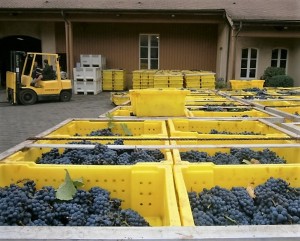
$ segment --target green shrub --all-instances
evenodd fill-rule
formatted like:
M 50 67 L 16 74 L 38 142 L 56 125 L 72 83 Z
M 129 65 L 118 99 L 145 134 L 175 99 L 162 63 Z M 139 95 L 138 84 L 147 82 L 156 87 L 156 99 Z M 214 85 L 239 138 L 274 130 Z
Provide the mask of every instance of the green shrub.
M 218 89 L 223 89 L 227 87 L 225 81 L 222 79 L 218 79 L 215 83 L 215 88 Z
M 274 86 L 270 83 L 270 79 L 274 76 L 283 75 L 285 75 L 285 70 L 284 68 L 274 67 L 267 67 L 264 72 L 263 76 L 260 78 L 263 80 L 265 80 L 265 86 L 271 86 L 269 87 Z
M 294 83 L 293 79 L 289 76 L 285 75 L 278 75 L 271 77 L 269 80 L 268 86 L 271 87 L 293 87 Z

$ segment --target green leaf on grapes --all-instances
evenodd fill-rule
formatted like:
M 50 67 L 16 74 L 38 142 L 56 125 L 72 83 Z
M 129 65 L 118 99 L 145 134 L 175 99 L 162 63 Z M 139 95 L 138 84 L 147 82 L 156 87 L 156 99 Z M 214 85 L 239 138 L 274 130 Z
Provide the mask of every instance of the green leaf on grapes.
M 133 136 L 132 132 L 131 131 L 125 123 L 122 123 L 120 124 L 126 136 Z
M 253 164 L 248 160 L 245 159 L 241 162 L 247 164 Z
M 84 186 L 83 178 L 80 178 L 75 180 L 74 179 L 73 183 L 76 188 L 78 188 Z
M 66 170 L 65 169 L 66 173 L 65 179 L 64 181 L 59 187 L 56 192 L 56 198 L 60 200 L 66 200 L 64 201 L 71 200 L 72 200 L 74 195 L 75 195 L 76 191 L 77 191 L 75 186 L 70 176 L 68 171 Z
M 108 128 L 112 129 L 113 128 L 115 124 L 113 123 L 114 119 L 114 116 L 110 113 L 106 113 L 105 117 L 106 116 L 109 120 L 108 121 Z

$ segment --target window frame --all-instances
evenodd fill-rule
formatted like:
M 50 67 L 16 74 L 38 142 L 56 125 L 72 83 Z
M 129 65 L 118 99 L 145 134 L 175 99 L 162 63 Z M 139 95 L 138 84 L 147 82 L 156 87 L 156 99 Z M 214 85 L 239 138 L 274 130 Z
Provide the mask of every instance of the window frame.
M 271 61 L 270 66 L 273 67 L 278 67 L 282 68 L 280 66 L 280 62 L 281 60 L 285 60 L 286 62 L 286 67 L 283 69 L 285 69 L 285 73 L 287 73 L 288 62 L 289 52 L 288 48 L 280 47 L 275 47 L 277 48 L 273 48 L 271 52 Z M 278 55 L 276 59 L 274 59 L 272 58 L 272 54 L 274 50 L 278 50 Z M 287 51 L 286 58 L 287 59 L 281 59 L 282 51 L 282 50 L 286 50 Z M 274 60 L 278 61 L 277 62 L 276 66 L 272 66 L 272 61 Z
M 139 36 L 139 68 L 141 71 L 141 60 L 146 58 L 141 58 L 141 47 L 144 47 L 142 46 L 141 45 L 141 36 L 147 36 L 148 38 L 147 42 L 148 42 L 147 48 L 148 52 L 147 63 L 147 69 L 150 70 L 155 68 L 151 68 L 151 60 L 155 60 L 157 59 L 157 68 L 154 69 L 159 69 L 160 67 L 160 34 L 154 33 L 140 33 Z M 158 38 L 157 53 L 157 58 L 152 58 L 151 55 L 151 50 L 153 47 L 151 44 L 151 37 L 154 36 Z M 154 47 L 156 47 L 155 45 Z
M 257 79 L 258 64 L 259 54 L 259 49 L 257 48 L 252 47 L 248 47 L 246 48 L 241 48 L 240 71 L 240 79 L 248 80 Z M 255 75 L 254 77 L 250 77 L 249 72 L 250 74 L 250 69 L 255 69 L 250 67 L 251 65 L 251 51 L 249 51 L 250 50 L 252 50 L 252 49 L 256 50 L 256 58 Z M 247 63 L 246 72 L 247 70 L 246 77 L 242 77 L 242 69 L 246 69 L 245 68 L 242 68 L 242 61 L 244 58 L 242 56 L 243 50 L 247 48 L 248 52 L 247 57 Z

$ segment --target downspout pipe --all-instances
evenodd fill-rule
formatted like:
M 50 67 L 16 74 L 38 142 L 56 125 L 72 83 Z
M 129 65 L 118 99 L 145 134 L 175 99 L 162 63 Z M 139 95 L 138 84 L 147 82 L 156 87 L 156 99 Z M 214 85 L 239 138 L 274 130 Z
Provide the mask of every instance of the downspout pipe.
M 229 73 L 229 68 L 230 64 L 229 64 L 231 60 L 230 59 L 230 55 L 231 47 L 230 49 L 231 43 L 231 39 L 232 33 L 233 23 L 232 19 L 228 15 L 226 11 L 225 12 L 225 17 L 229 26 L 230 27 L 228 31 L 227 44 L 227 55 L 226 60 L 227 58 L 226 65 L 226 73 L 225 80 L 227 84 Z
M 72 29 L 71 22 L 67 19 L 63 10 L 62 9 L 61 14 L 65 23 L 65 27 L 66 45 L 66 50 L 67 68 L 67 72 L 68 78 L 71 78 L 72 80 L 73 75 L 72 71 L 73 61 L 73 46 L 72 41 L 73 43 L 72 34 Z
M 238 36 L 241 31 L 243 26 L 242 21 L 240 21 L 238 29 L 234 37 L 233 55 L 232 63 L 233 61 L 232 70 L 232 78 L 234 78 L 236 69 L 236 60 L 237 44 Z

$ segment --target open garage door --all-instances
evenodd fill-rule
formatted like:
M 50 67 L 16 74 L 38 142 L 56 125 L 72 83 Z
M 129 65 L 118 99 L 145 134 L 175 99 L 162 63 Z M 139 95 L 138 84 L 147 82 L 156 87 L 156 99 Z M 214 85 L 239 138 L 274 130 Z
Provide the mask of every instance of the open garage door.
M 15 51 L 34 52 L 41 52 L 41 40 L 28 36 L 16 35 L 14 36 L 8 36 L 1 39 L 0 40 L 0 65 L 1 69 L 0 70 L 1 74 L 0 76 L 1 80 L 0 82 L 1 88 L 5 88 L 6 76 L 6 71 L 13 70 L 13 64 L 16 62 L 12 59 L 14 55 L 10 54 Z

